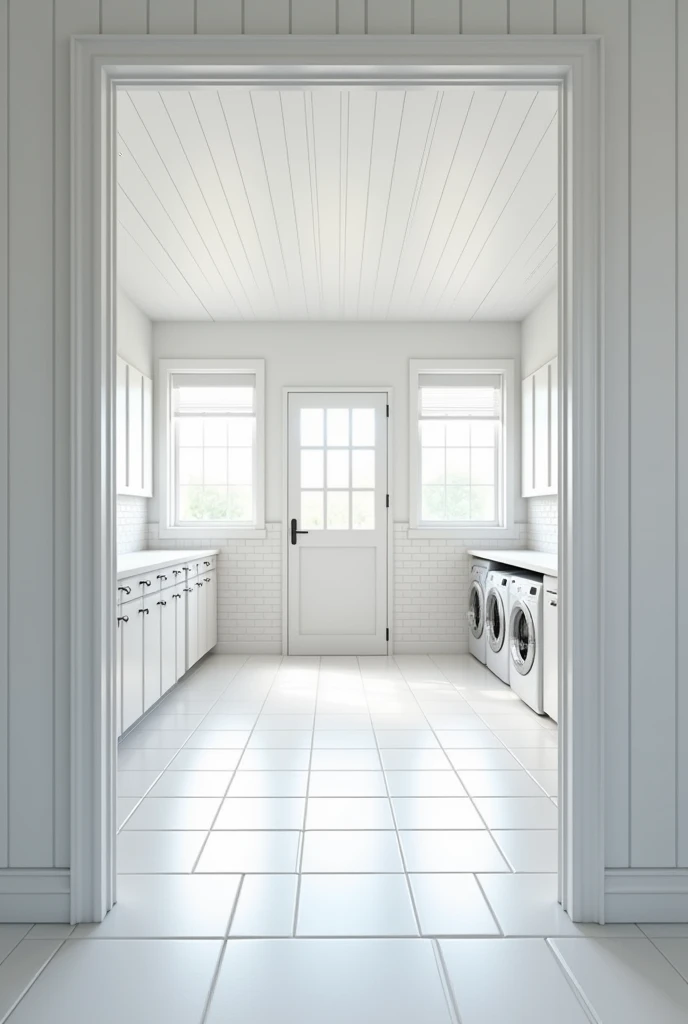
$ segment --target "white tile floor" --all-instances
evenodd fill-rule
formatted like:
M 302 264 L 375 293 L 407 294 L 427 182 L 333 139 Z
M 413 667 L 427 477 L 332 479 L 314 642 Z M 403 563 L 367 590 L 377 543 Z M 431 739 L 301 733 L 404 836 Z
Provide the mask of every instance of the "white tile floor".
M 534 715 L 488 672 L 467 656 L 295 659 L 210 657 L 121 743 L 119 762 L 118 904 L 102 925 L 0 927 L 0 1019 L 16 1024 L 139 1024 L 164 1020 L 168 1024 L 274 1024 L 387 1024 L 482 1024 L 494 1020 L 548 1024 L 677 1022 L 688 1020 L 688 926 L 575 926 L 556 904 L 557 736 L 553 723 Z

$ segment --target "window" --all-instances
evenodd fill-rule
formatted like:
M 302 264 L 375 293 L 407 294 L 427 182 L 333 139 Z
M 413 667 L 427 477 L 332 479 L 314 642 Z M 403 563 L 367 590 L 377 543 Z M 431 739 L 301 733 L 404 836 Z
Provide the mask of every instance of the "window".
M 507 380 L 513 371 L 502 363 L 496 366 L 489 360 L 484 364 L 456 360 L 432 366 L 418 361 L 411 362 L 411 407 L 416 409 L 411 424 L 411 527 L 427 531 L 443 529 L 471 534 L 502 529 L 507 525 L 507 487 L 506 404 Z
M 163 432 L 167 447 L 161 462 L 161 490 L 167 514 L 160 531 L 167 535 L 201 534 L 215 536 L 263 529 L 263 423 L 263 379 L 262 364 L 225 360 L 215 364 L 208 361 L 192 361 L 177 365 L 171 361 L 161 361 L 161 389 L 165 395 Z

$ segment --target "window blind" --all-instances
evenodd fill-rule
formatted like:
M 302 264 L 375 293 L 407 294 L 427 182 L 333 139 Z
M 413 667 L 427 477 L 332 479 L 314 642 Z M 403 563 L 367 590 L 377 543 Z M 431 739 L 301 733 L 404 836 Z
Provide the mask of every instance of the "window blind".
M 498 374 L 465 373 L 419 374 L 420 418 L 452 417 L 461 418 L 501 419 L 502 411 L 502 376 Z
M 213 373 L 185 374 L 172 374 L 172 411 L 175 416 L 203 416 L 254 415 L 256 383 L 255 373 Z

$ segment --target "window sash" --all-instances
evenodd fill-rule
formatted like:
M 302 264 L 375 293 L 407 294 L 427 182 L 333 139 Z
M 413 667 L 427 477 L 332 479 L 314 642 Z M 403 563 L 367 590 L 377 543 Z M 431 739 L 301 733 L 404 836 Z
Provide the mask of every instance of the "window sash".
M 184 418 L 172 413 L 171 420 L 171 434 L 173 441 L 173 484 L 170 495 L 172 503 L 172 522 L 176 527 L 199 528 L 216 526 L 225 529 L 254 527 L 257 517 L 257 484 L 258 462 L 257 435 L 257 420 L 255 414 L 252 414 L 253 427 L 251 439 L 252 466 L 251 485 L 236 485 L 228 483 L 217 485 L 206 484 L 204 480 L 198 487 L 219 487 L 228 490 L 235 486 L 251 486 L 251 516 L 246 519 L 184 519 L 181 514 L 182 502 L 180 474 L 180 455 L 179 420 Z M 197 446 L 204 454 L 206 449 L 213 449 L 228 452 L 233 446 L 228 444 L 223 447 L 203 444 Z

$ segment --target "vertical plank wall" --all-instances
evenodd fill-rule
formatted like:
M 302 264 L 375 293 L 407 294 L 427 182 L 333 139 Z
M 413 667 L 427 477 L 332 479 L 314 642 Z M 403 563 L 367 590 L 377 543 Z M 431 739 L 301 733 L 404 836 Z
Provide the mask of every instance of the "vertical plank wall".
M 688 215 L 688 13 L 682 0 L 454 0 L 0 0 L 0 580 L 0 867 L 67 867 L 69 859 L 68 499 L 69 361 L 69 35 L 81 33 L 507 33 L 600 33 L 606 39 L 606 337 L 604 363 L 609 414 L 605 429 L 606 592 L 603 624 L 611 643 L 605 681 L 606 732 L 607 864 L 614 867 L 688 867 L 688 680 L 680 639 L 688 635 L 688 598 L 682 585 L 688 571 L 688 542 L 681 527 L 688 515 L 688 444 L 685 394 L 688 383 L 687 219 Z

